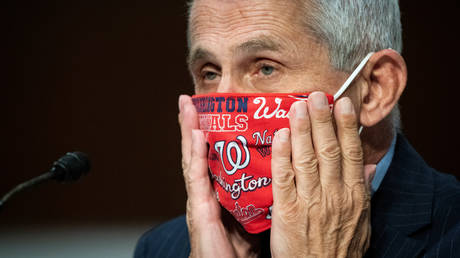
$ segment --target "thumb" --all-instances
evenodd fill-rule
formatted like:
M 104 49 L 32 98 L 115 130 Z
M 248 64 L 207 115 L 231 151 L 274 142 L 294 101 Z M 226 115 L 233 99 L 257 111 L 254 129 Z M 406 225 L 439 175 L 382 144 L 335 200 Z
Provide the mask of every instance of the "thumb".
M 212 187 L 208 173 L 207 154 L 207 148 L 203 132 L 197 129 L 192 129 L 192 137 L 190 166 L 184 170 L 184 176 L 188 197 L 192 204 L 199 204 L 205 202 L 210 202 L 216 201 L 215 198 L 214 191 Z

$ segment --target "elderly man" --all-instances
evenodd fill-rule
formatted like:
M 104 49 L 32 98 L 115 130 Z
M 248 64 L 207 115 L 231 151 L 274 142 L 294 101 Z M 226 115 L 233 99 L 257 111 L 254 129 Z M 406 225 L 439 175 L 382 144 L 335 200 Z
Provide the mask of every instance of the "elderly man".
M 399 53 L 402 49 L 399 8 L 397 0 L 352 1 L 290 0 L 196 0 L 190 4 L 189 28 L 189 68 L 194 80 L 196 93 L 293 93 L 312 92 L 307 102 L 299 101 L 293 104 L 289 112 L 289 128 L 280 129 L 273 138 L 271 167 L 273 200 L 270 229 L 258 234 L 249 234 L 219 205 L 208 172 L 207 147 L 204 135 L 198 128 L 197 112 L 189 96 L 180 96 L 179 101 L 184 176 L 188 195 L 186 215 L 164 224 L 143 235 L 136 248 L 135 257 L 257 257 L 261 256 L 290 257 L 417 257 L 425 255 L 429 257 L 460 257 L 460 184 L 451 176 L 442 174 L 427 166 L 421 158 L 398 131 L 399 120 L 397 103 L 406 85 L 407 73 L 405 62 Z M 325 93 L 334 95 L 361 62 L 360 72 L 348 88 L 335 103 L 331 113 Z M 362 134 L 358 133 L 358 127 L 363 127 Z

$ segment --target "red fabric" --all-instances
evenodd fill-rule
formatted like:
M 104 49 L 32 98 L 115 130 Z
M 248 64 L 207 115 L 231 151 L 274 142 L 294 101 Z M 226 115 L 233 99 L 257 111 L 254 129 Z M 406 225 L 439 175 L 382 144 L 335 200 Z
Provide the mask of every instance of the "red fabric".
M 252 94 L 221 93 L 223 94 L 194 95 L 192 99 L 199 116 L 200 128 L 205 134 L 206 139 L 209 144 L 208 163 L 215 192 L 219 202 L 226 209 L 238 220 L 249 233 L 259 233 L 270 228 L 271 224 L 271 206 L 273 201 L 271 183 L 271 144 L 275 133 L 278 129 L 289 127 L 288 113 L 291 105 L 296 101 L 308 99 L 308 93 L 296 94 L 290 93 Z M 327 95 L 331 108 L 333 103 L 333 96 Z

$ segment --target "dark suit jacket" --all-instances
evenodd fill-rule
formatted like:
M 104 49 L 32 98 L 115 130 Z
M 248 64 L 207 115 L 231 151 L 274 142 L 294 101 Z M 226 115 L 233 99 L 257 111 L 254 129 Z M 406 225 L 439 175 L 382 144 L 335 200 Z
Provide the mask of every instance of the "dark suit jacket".
M 372 228 L 371 245 L 364 257 L 460 257 L 460 183 L 452 176 L 440 173 L 429 167 L 410 145 L 402 134 L 398 136 L 393 160 L 381 185 L 372 198 L 372 213 L 371 222 Z M 190 247 L 185 216 L 181 216 L 157 227 L 145 233 L 139 240 L 134 254 L 134 258 L 173 257 L 189 257 Z

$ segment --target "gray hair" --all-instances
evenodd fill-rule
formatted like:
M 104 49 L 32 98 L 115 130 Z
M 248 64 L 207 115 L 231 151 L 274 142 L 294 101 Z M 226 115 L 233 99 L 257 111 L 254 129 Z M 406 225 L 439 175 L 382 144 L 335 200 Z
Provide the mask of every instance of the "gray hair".
M 331 64 L 337 69 L 342 71 L 351 72 L 356 66 L 368 53 L 390 48 L 402 53 L 402 33 L 398 0 L 305 0 L 308 16 L 306 20 L 306 26 L 315 38 L 328 47 Z
M 307 17 L 304 21 L 309 33 L 317 40 L 328 48 L 330 62 L 335 69 L 346 72 L 351 72 L 369 52 L 376 52 L 380 50 L 391 48 L 400 53 L 402 52 L 402 31 L 400 19 L 400 13 L 398 0 L 296 0 L 304 4 L 305 12 Z M 389 117 L 395 129 L 399 130 L 401 126 L 398 104 L 396 105 Z M 190 1 L 189 6 L 189 11 L 191 6 L 194 1 Z
M 306 12 L 308 19 L 305 19 L 305 24 L 312 36 L 323 44 L 328 48 L 331 65 L 338 70 L 347 72 L 351 72 L 368 53 L 390 48 L 400 53 L 402 52 L 403 45 L 402 40 L 402 28 L 400 18 L 400 12 L 398 0 L 311 0 L 307 1 L 303 0 L 305 4 Z M 401 131 L 401 124 L 399 106 L 396 105 L 388 117 L 397 131 Z

